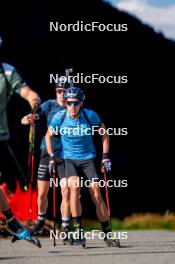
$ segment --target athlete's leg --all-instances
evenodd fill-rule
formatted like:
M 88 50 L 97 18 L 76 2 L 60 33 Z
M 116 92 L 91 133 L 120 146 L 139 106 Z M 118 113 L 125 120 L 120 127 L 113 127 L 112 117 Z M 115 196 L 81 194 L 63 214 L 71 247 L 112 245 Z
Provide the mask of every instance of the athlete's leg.
M 46 211 L 48 207 L 48 197 L 49 185 L 50 177 L 48 169 L 49 159 L 48 155 L 45 155 L 41 158 L 38 170 L 38 208 L 38 219 L 41 220 L 45 220 L 46 212 Z
M 106 234 L 111 231 L 109 220 L 109 218 L 107 208 L 105 203 L 102 197 L 100 190 L 99 184 L 98 183 L 94 183 L 90 186 L 89 190 L 92 199 L 96 207 L 96 213 L 99 220 L 101 224 L 102 230 L 105 234 Z
M 83 244 L 85 243 L 84 232 L 81 217 L 82 213 L 82 209 L 80 199 L 81 195 L 80 194 L 81 189 L 80 184 L 80 178 L 76 176 L 72 176 L 69 178 L 70 192 L 70 205 L 72 217 L 72 221 L 74 228 L 74 234 L 73 236 L 74 242 Z
M 71 213 L 72 217 L 76 217 L 81 215 L 82 211 L 80 199 L 81 195 L 80 194 L 80 190 L 79 177 L 77 176 L 72 176 L 70 177 L 69 178 L 70 194 L 70 203 Z
M 92 199 L 94 202 L 96 206 L 96 213 L 98 218 L 101 223 L 102 231 L 104 232 L 105 236 L 104 240 L 107 244 L 111 246 L 120 247 L 120 243 L 118 239 L 114 238 L 112 234 L 111 233 L 111 227 L 110 225 L 108 213 L 106 205 L 102 197 L 100 190 L 99 184 L 97 183 L 92 183 L 89 189 Z
M 63 231 L 66 227 L 66 230 L 69 229 L 70 219 L 70 190 L 68 184 L 68 180 L 65 173 L 65 167 L 64 160 L 60 159 L 60 153 L 57 153 L 57 159 L 56 157 L 57 165 L 57 169 L 58 177 L 60 181 L 61 194 L 62 198 L 60 209 L 61 213 L 61 228 Z
M 5 219 L 6 217 L 6 221 L 8 228 L 8 229 L 12 236 L 13 234 L 12 242 L 14 242 L 18 239 L 26 240 L 29 241 L 38 246 L 41 247 L 40 243 L 38 239 L 33 239 L 29 230 L 22 225 L 20 223 L 14 216 L 9 206 L 8 201 L 5 195 L 1 189 L 0 190 L 0 210 L 4 215 Z
M 62 219 L 62 223 L 61 230 L 65 232 L 67 235 L 65 239 L 63 240 L 65 241 L 70 238 L 69 233 L 70 229 L 69 225 L 70 217 L 70 211 L 72 215 L 72 220 L 75 230 L 78 230 L 78 232 L 82 232 L 81 217 L 80 194 L 79 182 L 79 178 L 78 175 L 74 176 L 73 177 L 75 169 L 74 166 L 72 162 L 69 162 L 65 164 L 65 175 L 68 177 L 63 177 L 59 176 L 64 174 L 61 172 L 60 167 L 62 166 L 57 167 L 59 177 L 61 177 L 60 182 L 62 197 L 61 209 Z M 80 240 L 81 242 L 81 237 Z
M 5 211 L 9 210 L 9 205 L 6 197 L 2 190 L 0 188 L 0 211 Z
M 70 209 L 72 217 L 72 220 L 75 227 L 77 226 L 81 226 L 81 217 L 82 211 L 80 199 L 81 195 L 80 194 L 80 188 L 81 190 L 80 183 L 79 172 L 77 168 L 77 163 L 73 160 L 65 160 L 65 172 L 68 179 L 68 183 L 70 190 Z
M 107 208 L 105 203 L 103 199 L 100 191 L 99 182 L 99 178 L 97 174 L 95 164 L 95 160 L 93 159 L 89 159 L 91 160 L 87 160 L 82 163 L 82 169 L 87 179 L 91 181 L 91 186 L 90 184 L 89 190 L 91 197 L 96 207 L 96 213 L 99 220 L 101 224 L 103 232 L 107 234 L 110 230 L 109 218 Z
M 6 220 L 8 227 L 11 231 L 15 233 L 16 232 L 20 229 L 22 228 L 22 226 L 17 220 L 14 216 L 9 206 L 8 201 L 5 195 L 1 189 L 0 190 L 0 211 L 2 211 L 2 214 L 3 212 L 5 219 L 6 217 Z
M 39 167 L 38 170 L 38 179 L 37 183 L 38 189 L 38 196 L 37 200 L 38 210 L 38 219 L 34 224 L 32 227 L 32 234 L 41 234 L 45 223 L 46 213 L 48 206 L 48 200 L 49 182 L 50 177 L 49 174 L 48 169 L 48 165 L 49 159 L 48 161 L 48 156 L 43 156 L 40 161 Z
M 61 190 L 62 199 L 60 208 L 62 220 L 61 227 L 62 231 L 66 231 L 66 233 L 69 229 L 70 219 L 70 190 L 68 184 L 68 180 L 66 176 L 65 175 L 65 167 L 64 160 L 60 159 L 60 156 L 58 152 L 57 159 L 57 170 L 58 176 L 60 180 L 60 184 Z
M 61 191 L 62 199 L 61 206 L 60 208 L 62 217 L 70 217 L 70 189 L 69 191 L 68 181 L 66 177 L 65 177 L 60 180 Z
M 68 186 L 68 181 L 66 177 L 65 177 L 60 180 L 60 181 L 61 192 L 62 198 L 60 209 L 62 218 L 62 221 L 61 228 L 64 229 L 68 227 L 69 227 L 70 219 L 70 190 Z
M 99 184 L 97 183 L 92 183 L 90 187 L 89 186 L 89 191 L 92 199 L 96 207 L 96 213 L 98 218 L 100 222 L 104 222 L 109 220 L 107 208 L 101 194 Z
M 48 207 L 48 197 L 49 185 L 49 181 L 46 181 L 38 180 L 38 200 L 37 198 L 38 206 L 38 218 L 41 219 L 43 214 L 44 215 L 45 215 Z M 42 220 L 44 220 L 43 218 Z

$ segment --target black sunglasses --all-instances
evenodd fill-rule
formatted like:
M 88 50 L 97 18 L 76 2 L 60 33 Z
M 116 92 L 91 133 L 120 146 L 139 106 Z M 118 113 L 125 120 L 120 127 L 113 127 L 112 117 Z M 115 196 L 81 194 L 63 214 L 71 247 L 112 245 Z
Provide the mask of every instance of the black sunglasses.
M 80 101 L 68 101 L 65 103 L 69 106 L 74 106 L 74 107 L 79 105 L 80 103 Z

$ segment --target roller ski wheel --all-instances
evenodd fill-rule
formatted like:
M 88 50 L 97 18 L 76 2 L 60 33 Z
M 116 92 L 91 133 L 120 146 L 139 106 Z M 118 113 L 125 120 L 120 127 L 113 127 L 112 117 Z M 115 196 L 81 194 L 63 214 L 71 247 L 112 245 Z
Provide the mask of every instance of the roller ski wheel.
M 73 238 L 71 234 L 69 239 L 63 239 L 63 245 L 73 245 Z
M 61 228 L 61 233 L 65 233 L 63 234 L 65 235 L 63 239 L 61 236 L 61 239 L 64 245 L 72 245 L 73 243 L 73 237 L 71 231 L 70 233 L 70 229 L 68 225 L 67 227 L 63 228 Z
M 107 246 L 110 247 L 118 247 L 119 248 L 120 247 L 120 243 L 119 239 L 111 239 L 113 238 L 105 240 Z
M 63 244 L 66 245 L 73 245 L 73 237 L 71 235 L 69 239 L 63 239 Z
M 11 231 L 12 237 L 12 238 L 11 242 L 13 243 L 18 240 L 24 240 L 31 243 L 36 246 L 40 248 L 41 248 L 41 244 L 38 238 L 34 237 L 36 238 L 31 237 L 31 235 L 30 231 L 25 228 L 20 229 L 17 233 L 12 233 Z
M 83 248 L 86 248 L 86 239 L 84 238 L 80 240 L 78 239 L 73 239 L 72 244 L 73 245 L 82 245 Z

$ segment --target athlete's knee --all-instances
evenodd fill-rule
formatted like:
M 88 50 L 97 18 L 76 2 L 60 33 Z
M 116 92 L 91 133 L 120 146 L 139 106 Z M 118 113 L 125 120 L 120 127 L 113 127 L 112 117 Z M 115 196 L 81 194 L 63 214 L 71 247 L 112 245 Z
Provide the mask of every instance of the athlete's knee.
M 61 188 L 62 200 L 67 201 L 69 201 L 70 197 L 70 191 L 68 187 L 63 187 Z
M 40 193 L 38 193 L 38 199 L 43 200 L 47 199 L 47 194 L 42 192 Z
M 79 178 L 80 177 L 74 176 L 73 176 L 69 178 L 68 184 L 70 188 L 71 196 L 72 194 L 76 195 L 79 195 L 80 191 Z
M 41 200 L 46 199 L 47 199 L 48 192 L 46 188 L 42 188 L 44 189 L 38 189 L 38 199 L 43 199 Z

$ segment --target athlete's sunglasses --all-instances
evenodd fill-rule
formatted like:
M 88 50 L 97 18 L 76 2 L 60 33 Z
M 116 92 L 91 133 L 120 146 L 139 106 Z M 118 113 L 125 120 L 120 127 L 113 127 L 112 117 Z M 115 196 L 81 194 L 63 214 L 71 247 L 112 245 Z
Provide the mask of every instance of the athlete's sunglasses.
M 56 93 L 60 94 L 65 93 L 65 90 L 63 89 L 57 88 L 56 91 Z
M 80 101 L 68 101 L 65 103 L 69 106 L 71 106 L 75 107 L 79 105 L 80 103 Z

